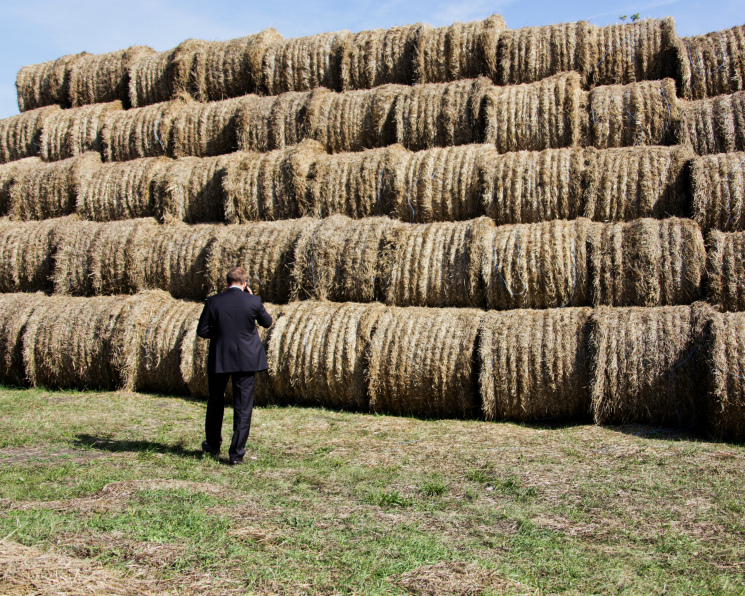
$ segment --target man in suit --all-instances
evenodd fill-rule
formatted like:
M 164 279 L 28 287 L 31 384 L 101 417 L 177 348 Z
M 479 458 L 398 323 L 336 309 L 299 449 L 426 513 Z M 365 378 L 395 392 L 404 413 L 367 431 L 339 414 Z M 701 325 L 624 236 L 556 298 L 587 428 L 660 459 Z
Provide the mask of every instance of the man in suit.
M 227 290 L 208 298 L 198 324 L 197 335 L 210 340 L 208 359 L 208 373 L 209 395 L 205 424 L 206 439 L 202 445 L 202 450 L 213 456 L 219 455 L 222 439 L 221 433 L 224 411 L 224 395 L 229 377 L 232 377 L 234 412 L 233 435 L 229 451 L 230 465 L 243 463 L 246 443 L 249 435 L 254 396 L 254 384 L 255 372 L 268 370 L 267 358 L 255 324 L 268 328 L 272 323 L 272 319 L 263 305 L 260 297 L 254 296 L 247 287 L 248 276 L 245 270 L 237 266 L 227 273 Z

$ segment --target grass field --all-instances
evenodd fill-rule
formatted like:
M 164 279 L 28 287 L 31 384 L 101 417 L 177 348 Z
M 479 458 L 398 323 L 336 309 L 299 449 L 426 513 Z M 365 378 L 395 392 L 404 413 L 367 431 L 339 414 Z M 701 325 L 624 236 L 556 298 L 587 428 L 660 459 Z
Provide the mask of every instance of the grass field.
M 127 588 L 114 593 L 252 594 L 745 594 L 745 448 L 643 427 L 600 428 L 592 425 L 548 427 L 466 421 L 434 421 L 298 408 L 256 408 L 246 466 L 234 468 L 200 455 L 205 404 L 188 399 L 134 394 L 0 389 L 0 539 L 0 594 L 21 594 L 55 588 L 60 593 L 84 593 L 85 583 L 104 578 Z M 86 569 L 62 591 L 63 573 L 50 573 L 55 564 L 70 570 L 79 565 Z M 223 434 L 228 442 L 232 419 L 228 408 Z

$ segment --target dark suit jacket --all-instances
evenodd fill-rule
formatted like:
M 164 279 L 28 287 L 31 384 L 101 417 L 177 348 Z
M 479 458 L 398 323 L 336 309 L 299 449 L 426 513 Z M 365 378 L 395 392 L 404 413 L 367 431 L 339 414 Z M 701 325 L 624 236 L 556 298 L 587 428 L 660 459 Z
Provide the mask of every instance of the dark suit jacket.
M 200 318 L 197 330 L 198 337 L 210 339 L 208 362 L 208 374 L 261 371 L 268 369 L 265 351 L 255 323 L 268 328 L 272 323 L 272 319 L 264 307 L 260 297 L 232 288 L 208 298 Z

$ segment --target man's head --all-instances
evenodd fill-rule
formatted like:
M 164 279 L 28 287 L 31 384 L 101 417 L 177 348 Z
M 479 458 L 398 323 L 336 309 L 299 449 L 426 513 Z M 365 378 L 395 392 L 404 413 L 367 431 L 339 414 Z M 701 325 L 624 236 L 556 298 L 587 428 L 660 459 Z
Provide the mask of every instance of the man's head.
M 234 267 L 228 272 L 227 277 L 227 283 L 228 287 L 237 286 L 235 287 L 245 288 L 248 280 L 248 274 L 243 268 L 239 267 Z

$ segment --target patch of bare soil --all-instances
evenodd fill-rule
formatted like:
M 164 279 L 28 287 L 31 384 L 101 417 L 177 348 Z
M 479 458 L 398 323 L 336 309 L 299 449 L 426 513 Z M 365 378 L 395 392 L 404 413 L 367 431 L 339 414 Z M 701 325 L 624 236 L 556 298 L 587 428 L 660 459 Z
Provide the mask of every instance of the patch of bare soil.
M 490 592 L 503 593 L 511 593 L 520 592 L 521 585 L 500 575 L 493 571 L 486 570 L 476 564 L 467 564 L 463 562 L 441 562 L 434 565 L 423 566 L 401 575 L 395 582 L 408 593 L 420 596 L 430 595 L 435 596 L 446 594 L 456 596 L 468 596 L 482 594 L 487 588 Z M 527 586 L 524 593 L 529 593 Z

